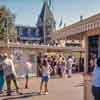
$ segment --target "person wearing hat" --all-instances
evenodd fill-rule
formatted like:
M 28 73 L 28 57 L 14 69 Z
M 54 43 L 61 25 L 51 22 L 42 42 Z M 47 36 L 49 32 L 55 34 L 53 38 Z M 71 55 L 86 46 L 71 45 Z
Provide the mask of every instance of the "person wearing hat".
M 8 57 L 8 56 L 5 52 L 4 57 L 4 61 L 3 68 L 6 81 L 7 87 L 7 96 L 10 96 L 11 94 L 11 81 L 12 79 L 16 88 L 16 93 L 21 94 L 23 94 L 19 92 L 19 88 L 17 84 L 16 79 L 15 73 L 14 64 L 12 59 Z

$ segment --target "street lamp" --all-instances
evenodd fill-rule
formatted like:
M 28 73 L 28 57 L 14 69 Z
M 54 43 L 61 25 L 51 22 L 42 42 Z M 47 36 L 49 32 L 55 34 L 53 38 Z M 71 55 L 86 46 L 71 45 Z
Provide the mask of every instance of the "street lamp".
M 43 21 L 43 28 L 44 38 L 43 41 L 45 46 L 46 44 L 46 7 L 45 9 Z

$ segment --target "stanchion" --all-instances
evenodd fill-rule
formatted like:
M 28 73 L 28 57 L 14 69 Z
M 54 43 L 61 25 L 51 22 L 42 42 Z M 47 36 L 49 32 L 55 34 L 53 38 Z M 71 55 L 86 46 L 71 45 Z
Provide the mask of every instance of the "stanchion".
M 84 100 L 93 100 L 93 98 L 91 89 L 92 81 L 91 83 L 91 78 L 92 78 L 90 74 L 85 73 L 84 75 L 83 73 L 84 85 Z

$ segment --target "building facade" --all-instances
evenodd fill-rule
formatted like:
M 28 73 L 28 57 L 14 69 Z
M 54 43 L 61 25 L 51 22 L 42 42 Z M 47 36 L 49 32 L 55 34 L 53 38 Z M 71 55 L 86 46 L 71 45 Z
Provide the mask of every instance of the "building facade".
M 85 62 L 85 66 L 89 66 L 88 63 L 89 65 L 89 61 L 91 57 L 91 55 L 96 55 L 96 57 L 100 57 L 100 14 L 96 14 L 96 15 L 88 17 L 88 18 L 80 20 L 79 22 L 73 24 L 63 28 L 53 33 L 53 35 L 52 39 L 61 40 L 67 40 L 65 41 L 72 40 L 79 40 L 81 45 L 81 48 L 83 48 L 85 52 L 85 58 L 84 56 Z M 88 69 L 89 68 L 85 67 L 85 71 L 88 71 Z

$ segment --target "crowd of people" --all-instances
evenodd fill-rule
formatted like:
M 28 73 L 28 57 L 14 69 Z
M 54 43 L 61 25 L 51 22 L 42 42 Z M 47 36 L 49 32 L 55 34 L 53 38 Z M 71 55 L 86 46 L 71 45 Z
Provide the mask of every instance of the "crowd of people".
M 40 66 L 38 67 L 39 73 L 41 77 L 40 92 L 41 95 L 43 84 L 44 83 L 45 83 L 44 87 L 45 89 L 45 93 L 48 94 L 48 90 L 47 85 L 49 78 L 55 75 L 59 75 L 60 78 L 61 76 L 61 78 L 66 76 L 67 74 L 69 78 L 72 77 L 72 73 L 77 71 L 75 66 L 77 66 L 78 62 L 75 61 L 77 61 L 75 57 L 71 56 L 68 56 L 66 59 L 63 55 L 55 56 L 49 56 L 46 54 L 45 54 L 39 59 L 41 59 L 40 62 Z M 11 88 L 11 84 L 12 82 L 10 81 L 13 81 L 16 89 L 16 93 L 21 95 L 22 94 L 19 90 L 19 87 L 17 83 L 16 77 L 16 73 L 15 66 L 12 56 L 7 54 L 8 53 L 3 53 L 5 54 L 0 54 L 0 93 L 3 93 L 3 89 L 4 83 L 5 82 L 7 86 L 7 95 L 10 96 L 11 94 L 12 89 Z M 25 65 L 26 65 L 25 67 L 27 68 L 25 72 L 25 80 L 26 78 L 25 84 L 25 88 L 28 88 L 29 78 L 29 70 L 32 65 L 31 64 L 29 60 L 31 59 L 28 59 L 28 60 Z
M 44 84 L 44 93 L 47 94 L 48 94 L 48 84 L 49 78 L 55 75 L 60 75 L 58 76 L 62 78 L 65 77 L 67 74 L 68 78 L 71 78 L 72 77 L 72 73 L 77 71 L 77 67 L 79 63 L 80 60 L 76 61 L 78 60 L 73 56 L 64 57 L 63 55 L 49 56 L 46 54 L 44 54 L 40 59 L 39 63 L 39 67 L 38 68 L 40 76 L 41 76 L 40 91 L 39 93 L 42 94 L 43 90 L 42 91 L 43 87 Z M 7 96 L 10 96 L 12 92 L 11 85 L 11 81 L 13 81 L 16 89 L 16 93 L 20 95 L 24 94 L 20 92 L 18 84 L 17 85 L 16 74 L 15 67 L 12 56 L 10 55 L 9 57 L 7 53 L 4 54 L 0 54 L 0 94 L 4 93 L 3 92 L 4 81 L 5 83 L 6 81 L 7 89 Z M 97 59 L 95 56 L 92 56 L 89 63 L 90 67 L 90 72 L 93 72 L 92 83 L 92 92 L 95 99 L 95 100 L 99 100 L 100 98 L 100 94 L 99 96 L 100 90 L 100 74 L 99 76 L 100 70 L 100 58 Z M 29 58 L 27 63 L 26 61 L 26 65 L 27 69 L 25 75 L 26 80 L 25 83 L 25 88 L 28 88 L 29 78 L 29 68 L 31 67 L 30 60 Z
M 65 76 L 67 72 L 66 61 L 64 57 L 60 55 L 59 55 L 58 59 L 57 57 L 53 57 L 52 55 L 52 57 L 48 57 L 48 55 L 46 54 L 42 57 L 41 61 L 41 65 L 39 69 L 41 74 L 41 81 L 40 90 L 40 94 L 42 94 L 42 91 L 43 83 L 45 83 L 44 87 L 45 91 L 44 90 L 45 94 L 48 94 L 48 81 L 51 75 L 52 78 L 53 75 L 57 75 L 57 73 L 60 77 L 64 77 Z M 67 60 L 68 62 L 67 61 L 68 65 L 68 77 L 71 77 L 72 75 L 72 69 L 73 63 L 73 59 L 70 55 Z
M 40 72 L 38 72 L 41 77 L 41 68 L 43 64 L 43 61 L 45 58 L 46 57 L 47 61 L 46 61 L 48 65 L 49 67 L 50 65 L 50 76 L 56 75 L 60 75 L 58 76 L 63 77 L 68 74 L 68 77 L 71 77 L 72 76 L 72 72 L 73 73 L 80 71 L 79 66 L 80 63 L 78 58 L 73 57 L 75 56 L 70 56 L 66 57 L 62 55 L 50 56 L 46 54 L 46 56 L 44 56 L 40 57 L 39 60 L 40 58 L 39 62 L 38 71 Z

